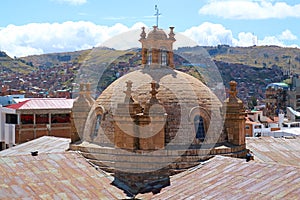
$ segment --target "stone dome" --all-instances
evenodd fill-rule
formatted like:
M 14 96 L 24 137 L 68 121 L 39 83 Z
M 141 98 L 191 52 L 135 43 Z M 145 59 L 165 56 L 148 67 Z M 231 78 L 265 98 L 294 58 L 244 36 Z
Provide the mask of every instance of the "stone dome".
M 97 110 L 97 106 L 101 106 L 102 110 L 107 113 L 105 120 L 101 122 L 103 132 L 92 138 L 89 136 L 85 136 L 86 141 L 97 143 L 116 143 L 116 128 L 115 123 L 122 127 L 122 124 L 117 116 L 121 115 L 130 118 L 131 114 L 130 108 L 124 109 L 119 109 L 126 107 L 130 102 L 126 101 L 126 95 L 130 95 L 131 103 L 135 105 L 140 105 L 141 110 L 145 110 L 148 102 L 149 103 L 154 97 L 159 108 L 161 117 L 165 116 L 165 119 L 161 118 L 162 122 L 162 128 L 164 128 L 164 140 L 162 146 L 166 145 L 175 141 L 176 144 L 188 144 L 195 143 L 195 134 L 194 117 L 198 112 L 203 119 L 206 135 L 202 140 L 208 143 L 213 143 L 218 142 L 221 130 L 217 128 L 216 123 L 211 127 L 211 117 L 215 121 L 219 121 L 222 126 L 220 109 L 221 110 L 222 104 L 209 88 L 199 80 L 185 73 L 168 68 L 158 68 L 156 69 L 144 68 L 122 76 L 105 89 L 96 101 L 95 106 L 92 110 Z M 153 96 L 151 86 L 154 81 L 157 84 Z M 131 83 L 130 90 L 130 94 L 126 94 L 128 90 L 127 83 Z M 85 131 L 90 134 L 94 132 L 91 127 L 91 130 Z M 132 118 L 127 123 L 134 122 Z M 152 122 L 156 120 L 150 116 Z M 107 135 L 104 138 L 102 134 Z M 176 141 L 177 134 L 179 136 Z M 157 127 L 157 124 L 152 125 Z M 137 111 L 135 114 L 139 114 Z M 110 140 L 103 139 L 107 138 Z
M 166 34 L 163 30 L 156 27 L 154 27 L 154 29 L 149 32 L 148 35 L 147 39 L 156 40 L 167 40 L 168 38 Z

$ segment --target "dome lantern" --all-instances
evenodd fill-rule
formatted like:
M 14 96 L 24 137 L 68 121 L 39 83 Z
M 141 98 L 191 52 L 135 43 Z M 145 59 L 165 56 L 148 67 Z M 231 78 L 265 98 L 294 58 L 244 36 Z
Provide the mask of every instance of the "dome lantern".
M 142 28 L 142 32 L 140 35 L 141 37 L 139 41 L 142 43 L 142 64 L 145 66 L 143 67 L 148 66 L 151 68 L 165 68 L 167 67 L 174 68 L 173 55 L 173 43 L 176 41 L 174 32 L 173 31 L 174 27 L 170 27 L 170 31 L 168 35 L 163 31 L 165 30 L 160 29 L 156 26 L 153 26 L 153 28 L 147 35 L 143 26 Z

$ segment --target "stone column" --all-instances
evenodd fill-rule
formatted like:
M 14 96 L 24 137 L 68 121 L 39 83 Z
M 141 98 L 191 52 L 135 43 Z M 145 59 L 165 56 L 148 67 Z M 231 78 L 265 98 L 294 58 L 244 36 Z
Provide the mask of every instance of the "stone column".
M 226 113 L 225 126 L 225 130 L 227 133 L 229 142 L 235 145 L 245 145 L 245 111 L 243 103 L 237 96 L 237 92 L 236 88 L 237 84 L 235 81 L 231 81 L 230 84 L 229 98 L 225 99 Z
M 89 91 L 84 90 L 85 88 L 84 89 L 85 84 L 81 83 L 80 88 L 79 97 L 74 101 L 72 110 L 71 115 L 71 142 L 73 143 L 82 139 L 84 134 L 85 126 L 88 115 L 92 106 L 92 101 L 86 97 L 86 92 L 90 93 L 89 92 Z

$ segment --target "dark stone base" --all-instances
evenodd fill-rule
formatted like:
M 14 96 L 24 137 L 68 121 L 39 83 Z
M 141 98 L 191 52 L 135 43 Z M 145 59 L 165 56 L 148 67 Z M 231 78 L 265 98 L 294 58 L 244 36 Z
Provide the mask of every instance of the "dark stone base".
M 133 173 L 119 172 L 115 172 L 114 176 L 115 178 L 112 184 L 121 189 L 130 197 L 133 197 L 138 194 L 141 193 L 141 194 L 146 193 L 153 192 L 151 193 L 156 194 L 160 192 L 162 188 L 166 187 L 170 185 L 170 178 L 167 170 L 160 170 L 158 171 L 149 172 L 143 173 Z

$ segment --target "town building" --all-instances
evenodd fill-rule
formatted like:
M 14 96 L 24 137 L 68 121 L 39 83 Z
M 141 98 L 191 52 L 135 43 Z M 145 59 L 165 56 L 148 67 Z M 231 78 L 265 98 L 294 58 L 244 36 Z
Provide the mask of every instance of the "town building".
M 285 83 L 270 83 L 266 88 L 265 100 L 266 106 L 266 116 L 273 118 L 279 114 L 280 110 L 283 110 L 283 112 L 286 112 L 287 101 L 288 95 L 289 85 L 288 85 Z
M 25 95 L 23 94 L 16 94 L 14 95 L 10 95 L 0 96 L 0 104 L 1 106 L 5 106 L 16 103 L 20 98 L 21 100 L 24 99 Z
M 297 111 L 300 111 L 300 82 L 299 75 L 295 75 L 291 78 L 292 80 L 290 90 L 291 91 L 288 91 L 289 102 L 288 102 L 290 107 Z
M 70 138 L 71 129 L 70 122 L 70 115 L 73 104 L 74 99 L 52 98 L 34 98 L 32 99 L 28 99 L 24 101 L 4 107 L 0 107 L 0 130 L 1 136 L 0 140 L 2 143 L 2 149 L 18 144 L 29 141 L 36 138 L 47 135 L 50 136 L 65 137 Z

